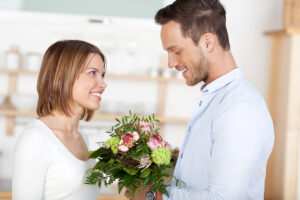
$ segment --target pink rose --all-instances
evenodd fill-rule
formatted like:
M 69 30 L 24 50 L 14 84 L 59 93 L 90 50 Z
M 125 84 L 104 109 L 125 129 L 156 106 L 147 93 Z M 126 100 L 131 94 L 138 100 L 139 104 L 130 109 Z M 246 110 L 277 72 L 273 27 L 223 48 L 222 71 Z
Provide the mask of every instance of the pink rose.
M 150 134 L 150 123 L 144 122 L 139 122 L 139 125 L 142 131 L 146 133 L 147 133 L 147 130 Z
M 171 148 L 171 146 L 167 141 L 163 140 L 161 143 L 162 147 L 165 147 L 169 149 Z
M 152 150 L 153 150 L 159 147 L 159 143 L 156 139 L 152 139 L 150 136 L 149 141 L 147 144 L 148 147 Z
M 153 137 L 160 143 L 162 141 L 162 137 L 158 134 L 151 134 L 151 137 Z

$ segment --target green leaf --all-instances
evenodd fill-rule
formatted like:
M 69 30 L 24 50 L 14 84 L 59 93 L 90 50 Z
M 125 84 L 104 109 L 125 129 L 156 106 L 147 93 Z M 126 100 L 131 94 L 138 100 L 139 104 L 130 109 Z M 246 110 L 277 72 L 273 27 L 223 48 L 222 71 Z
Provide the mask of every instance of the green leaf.
M 111 170 L 111 175 L 116 179 L 123 179 L 123 178 L 127 173 L 121 169 L 117 168 L 115 168 Z
M 129 186 L 133 184 L 135 180 L 134 176 L 132 176 L 128 174 L 126 174 L 123 179 L 124 179 L 124 182 L 126 186 Z
M 100 170 L 104 168 L 108 165 L 106 162 L 98 161 L 94 167 L 93 169 L 100 169 Z
M 123 167 L 123 170 L 127 172 L 128 174 L 133 176 L 134 175 L 138 173 L 138 169 L 133 168 L 129 167 Z
M 142 172 L 141 172 L 140 176 L 141 178 L 145 178 L 149 176 L 151 172 L 152 171 L 148 168 L 146 169 Z
M 94 159 L 100 157 L 106 156 L 110 154 L 110 152 L 105 148 L 101 147 L 95 151 L 91 152 L 89 158 L 93 158 Z

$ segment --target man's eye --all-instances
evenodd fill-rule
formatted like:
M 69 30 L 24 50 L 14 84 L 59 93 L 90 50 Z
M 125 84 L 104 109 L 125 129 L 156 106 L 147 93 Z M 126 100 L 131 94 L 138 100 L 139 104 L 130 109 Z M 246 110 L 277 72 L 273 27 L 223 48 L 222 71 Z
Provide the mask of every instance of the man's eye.
M 181 51 L 176 51 L 175 53 L 176 55 L 180 55 Z

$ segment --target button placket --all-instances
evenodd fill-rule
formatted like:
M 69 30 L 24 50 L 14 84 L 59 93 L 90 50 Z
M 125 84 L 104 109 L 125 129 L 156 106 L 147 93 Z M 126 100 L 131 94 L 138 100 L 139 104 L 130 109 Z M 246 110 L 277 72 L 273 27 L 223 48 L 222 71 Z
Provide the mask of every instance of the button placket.
M 203 94 L 198 104 L 198 105 L 200 108 L 203 104 L 203 100 L 205 97 L 206 95 L 207 97 L 208 91 L 209 90 L 205 90 L 204 89 Z
M 199 105 L 200 108 L 202 104 L 202 100 L 200 100 Z
M 189 125 L 187 133 L 187 138 L 188 136 L 187 140 L 191 139 L 190 138 L 191 132 L 191 127 L 192 129 L 191 125 Z M 184 158 L 183 157 L 184 152 L 186 147 L 186 146 L 185 144 L 182 148 L 182 151 L 180 155 L 180 159 Z

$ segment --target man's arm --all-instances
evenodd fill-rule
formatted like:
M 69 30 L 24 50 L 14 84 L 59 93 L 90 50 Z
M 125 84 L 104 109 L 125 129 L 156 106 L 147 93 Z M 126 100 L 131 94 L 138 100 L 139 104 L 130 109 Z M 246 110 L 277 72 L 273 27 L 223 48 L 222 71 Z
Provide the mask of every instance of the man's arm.
M 203 190 L 192 189 L 192 187 L 184 188 L 180 188 L 176 187 L 170 188 L 169 197 L 164 196 L 163 200 L 193 200 L 226 199 L 247 199 L 247 194 L 256 195 L 263 194 L 263 191 L 256 191 L 251 191 L 253 184 L 261 183 L 262 187 L 257 187 L 262 190 L 265 177 L 265 171 L 267 160 L 272 149 L 273 143 L 273 132 L 272 121 L 266 113 L 257 108 L 247 104 L 238 104 L 233 107 L 229 107 L 221 112 L 213 122 L 212 138 L 213 142 L 211 162 L 211 184 L 207 189 Z M 260 196 L 254 196 L 253 198 L 260 199 Z

